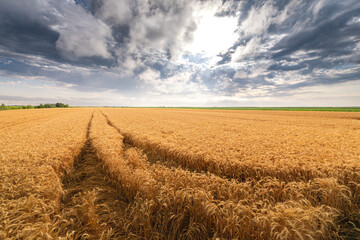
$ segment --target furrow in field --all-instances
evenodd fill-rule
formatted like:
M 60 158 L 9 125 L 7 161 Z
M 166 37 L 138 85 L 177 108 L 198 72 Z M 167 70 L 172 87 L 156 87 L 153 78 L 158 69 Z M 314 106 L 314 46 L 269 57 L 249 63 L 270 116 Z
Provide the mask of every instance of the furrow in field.
M 297 117 L 287 116 L 271 116 L 262 112 L 254 112 L 250 114 L 245 114 L 241 112 L 224 113 L 207 111 L 179 111 L 123 109 L 104 109 L 103 111 L 121 132 L 128 135 L 138 144 L 146 145 L 150 144 L 156 148 L 163 149 L 178 159 L 183 158 L 190 164 L 197 164 L 200 168 L 204 169 L 214 161 L 224 169 L 224 174 L 247 178 L 257 174 L 261 177 L 272 176 L 277 176 L 285 181 L 302 180 L 306 181 L 320 177 L 334 177 L 345 183 L 356 180 L 360 184 L 359 146 L 358 141 L 360 132 L 355 129 L 360 126 L 355 120 L 338 119 L 329 114 L 324 118 L 317 115 Z M 191 162 L 192 158 L 200 161 Z M 243 119 L 252 118 L 247 122 Z M 265 119 L 271 121 L 261 122 Z M 347 115 L 338 115 L 343 117 Z
M 270 203 L 284 202 L 290 200 L 297 200 L 306 199 L 315 206 L 326 205 L 339 209 L 348 208 L 350 203 L 350 189 L 338 183 L 335 178 L 318 178 L 310 182 L 294 181 L 284 182 L 275 177 L 264 177 L 260 179 L 249 178 L 241 182 L 236 179 L 223 178 L 221 173 L 218 175 L 210 173 L 200 172 L 190 168 L 186 168 L 181 164 L 177 164 L 179 161 L 169 159 L 164 157 L 156 152 L 156 148 L 152 148 L 152 150 L 140 149 L 134 144 L 131 138 L 124 136 L 118 128 L 114 126 L 105 114 L 101 112 L 106 119 L 107 123 L 122 135 L 125 152 L 131 148 L 136 151 L 139 156 L 145 153 L 146 157 L 146 161 L 150 162 L 154 169 L 170 170 L 174 172 L 176 167 L 178 173 L 181 172 L 185 175 L 192 174 L 191 182 L 185 179 L 181 179 L 185 186 L 200 187 L 212 193 L 215 200 L 230 200 L 236 202 L 246 203 L 266 200 Z M 329 195 L 334 194 L 335 199 Z
M 227 159 L 226 161 L 219 159 L 212 159 L 202 155 L 195 154 L 188 152 L 183 152 L 176 149 L 172 149 L 162 144 L 148 140 L 124 131 L 105 114 L 101 112 L 107 120 L 108 124 L 116 129 L 123 137 L 125 143 L 142 150 L 147 155 L 148 159 L 151 163 L 157 163 L 162 164 L 168 167 L 179 167 L 194 172 L 203 172 L 213 174 L 225 179 L 234 180 L 242 182 L 250 180 L 254 180 L 258 181 L 264 178 L 275 178 L 282 182 L 288 183 L 295 182 L 306 182 L 313 181 L 319 178 L 329 178 L 336 177 L 341 184 L 346 184 L 352 181 L 360 183 L 360 171 L 350 168 L 346 168 L 342 164 L 334 171 L 335 166 L 329 165 L 321 165 L 309 167 L 300 163 L 297 164 L 290 161 L 280 165 L 275 163 L 271 164 L 271 159 L 265 166 L 263 162 L 244 161 Z
M 115 125 L 111 122 L 108 116 L 101 111 L 100 111 L 103 116 L 104 116 L 106 120 L 108 125 L 114 128 L 123 138 L 123 143 L 124 149 L 128 149 L 132 148 L 144 154 L 146 154 L 146 158 L 149 163 L 152 164 L 158 164 L 168 168 L 181 168 L 188 171 L 193 172 L 204 172 L 202 171 L 198 171 L 198 169 L 190 167 L 184 164 L 179 160 L 175 158 L 171 158 L 168 154 L 161 154 L 158 152 L 164 152 L 159 149 L 155 147 L 142 147 L 144 146 L 133 141 L 133 138 L 128 134 L 121 132 L 121 130 Z
M 220 159 L 214 160 L 201 156 L 184 154 L 176 150 L 171 150 L 164 145 L 147 140 L 147 138 L 140 138 L 141 132 L 137 132 L 140 137 L 124 132 L 123 128 L 119 128 L 119 123 L 111 121 L 108 116 L 103 113 L 106 118 L 108 123 L 116 129 L 119 133 L 123 135 L 124 142 L 139 149 L 145 153 L 152 164 L 156 163 L 168 167 L 180 167 L 191 172 L 209 172 L 212 177 L 217 176 L 221 177 L 214 182 L 204 181 L 199 185 L 199 181 L 186 182 L 186 186 L 207 186 L 207 184 L 212 186 L 222 186 L 223 191 L 214 190 L 216 188 L 201 187 L 211 193 L 215 200 L 229 200 L 229 195 L 232 201 L 244 203 L 264 201 L 270 204 L 277 204 L 289 201 L 309 201 L 312 206 L 329 206 L 338 210 L 339 216 L 337 220 L 342 229 L 348 229 L 353 223 L 357 226 L 359 222 L 354 214 L 357 211 L 359 203 L 359 189 L 360 173 L 356 170 L 357 164 L 352 167 L 347 167 L 354 161 L 344 164 L 318 164 L 314 162 L 297 162 L 288 161 L 281 165 L 277 164 L 269 164 L 235 161 L 228 160 L 224 161 Z M 218 180 L 222 181 L 226 179 L 232 181 L 231 188 L 233 194 L 229 193 L 227 183 L 223 183 L 219 184 Z
M 44 111 L 45 118 L 32 121 L 32 113 L 18 121 L 28 122 L 5 128 L 0 137 L 0 212 L 0 239 L 130 239 L 340 239 L 357 239 L 359 225 L 358 210 L 360 201 L 359 166 L 353 157 L 358 148 L 354 120 L 329 121 L 321 131 L 324 136 L 316 134 L 316 128 L 283 128 L 277 124 L 271 132 L 278 143 L 287 135 L 303 130 L 301 140 L 306 147 L 299 147 L 298 155 L 286 154 L 286 150 L 293 150 L 287 144 L 279 144 L 285 151 L 270 142 L 274 139 L 258 135 L 277 122 L 256 124 L 257 116 L 238 127 L 244 120 L 234 121 L 238 116 L 234 113 L 229 121 L 220 114 L 211 114 L 201 117 L 201 112 L 179 113 L 175 111 L 169 114 L 160 111 L 154 112 L 142 110 L 115 110 L 103 109 L 112 122 L 96 109 L 89 123 L 92 110 L 86 109 Z M 229 167 L 233 167 L 233 171 L 255 169 L 259 172 L 246 171 L 240 175 L 229 176 Z M 201 157 L 185 166 L 181 155 Z M 312 170 L 310 175 L 302 179 L 294 169 Z M 216 162 L 218 169 L 202 170 L 210 161 Z M 229 129 L 249 133 L 224 135 Z M 243 160 L 243 168 L 239 168 L 231 159 Z M 312 156 L 314 145 L 319 147 L 319 157 Z M 295 135 L 285 139 L 292 144 L 296 143 Z M 318 127 L 326 121 L 309 121 Z M 314 135 L 314 140 L 307 141 L 306 135 Z M 173 154 L 169 156 L 161 152 L 161 148 Z M 144 142 L 152 144 L 147 152 Z M 270 154 L 262 152 L 269 149 L 274 152 Z M 3 123 L 7 117 L 1 113 Z M 253 144 L 260 149 L 254 152 Z M 321 146 L 329 143 L 331 148 Z
M 119 131 L 110 126 L 106 118 L 100 114 L 96 115 L 97 132 L 94 141 L 97 152 L 107 167 L 113 179 L 117 181 L 130 203 L 127 213 L 129 222 L 127 223 L 129 234 L 133 232 L 146 238 L 151 237 L 181 239 L 204 239 L 220 237 L 220 238 L 261 239 L 265 238 L 273 239 L 284 230 L 284 226 L 273 227 L 274 223 L 283 217 L 290 225 L 285 227 L 291 236 L 302 236 L 319 237 L 327 233 L 325 229 L 331 228 L 331 224 L 337 216 L 335 208 L 323 205 L 314 205 L 309 201 L 305 200 L 298 192 L 291 192 L 287 198 L 281 189 L 283 185 L 271 187 L 271 179 L 265 180 L 258 185 L 262 188 L 257 188 L 254 181 L 241 183 L 227 180 L 211 174 L 202 174 L 176 168 L 171 169 L 159 164 L 150 164 L 139 149 L 129 148 L 122 145 L 123 138 Z M 320 217 L 322 224 L 315 226 L 310 222 L 315 220 L 315 215 Z M 274 191 L 278 186 L 278 194 L 265 188 L 267 183 L 269 188 Z M 317 228 L 321 225 L 324 231 Z
M 61 221 L 59 217 L 60 204 L 63 191 L 61 179 L 71 168 L 75 156 L 79 154 L 86 138 L 86 125 L 92 113 L 87 109 L 65 111 L 61 110 L 45 111 L 41 114 L 48 116 L 43 119 L 35 120 L 33 124 L 26 123 L 13 126 L 2 133 L 0 140 L 0 224 L 0 239 L 56 239 L 61 237 L 58 233 L 58 225 Z M 24 121 L 32 119 L 31 114 L 24 114 Z M 13 117 L 21 116 L 21 112 L 14 115 Z M 0 113 L 3 118 L 7 114 Z
M 63 180 L 63 188 L 65 192 L 61 204 L 61 212 L 60 217 L 63 219 L 58 227 L 60 231 L 58 234 L 76 239 L 120 239 L 127 238 L 122 229 L 122 220 L 127 204 L 124 200 L 123 196 L 112 183 L 105 171 L 102 163 L 95 154 L 95 150 L 89 137 L 92 119 L 88 126 L 86 142 L 80 154 L 75 160 L 73 169 Z

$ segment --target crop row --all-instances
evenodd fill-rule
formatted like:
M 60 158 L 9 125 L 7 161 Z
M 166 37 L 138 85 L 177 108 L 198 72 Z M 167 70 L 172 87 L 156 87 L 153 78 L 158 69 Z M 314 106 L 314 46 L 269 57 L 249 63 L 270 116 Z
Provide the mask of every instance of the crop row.
M 265 177 L 275 177 L 282 181 L 288 182 L 295 181 L 308 181 L 317 178 L 325 178 L 334 177 L 342 184 L 347 185 L 352 182 L 360 184 L 360 163 L 359 159 L 360 149 L 358 142 L 360 135 L 360 122 L 355 120 L 314 118 L 309 124 L 318 125 L 323 123 L 324 127 L 296 126 L 301 123 L 292 118 L 286 119 L 277 118 L 269 119 L 259 118 L 254 120 L 243 118 L 237 119 L 234 113 L 231 118 L 221 115 L 195 117 L 186 112 L 173 114 L 153 111 L 109 110 L 103 111 L 115 127 L 134 145 L 142 149 L 150 156 L 155 152 L 159 161 L 173 161 L 178 165 L 191 170 L 209 172 L 228 178 L 232 178 L 243 181 L 249 178 L 258 179 Z M 140 113 L 147 114 L 145 119 Z M 336 125 L 327 126 L 329 122 Z
M 123 145 L 123 137 L 118 130 L 109 125 L 106 118 L 97 112 L 94 117 L 90 135 L 93 144 L 99 157 L 103 162 L 110 176 L 118 185 L 119 190 L 125 194 L 130 204 L 127 210 L 127 215 L 124 219 L 124 228 L 127 233 L 146 238 L 158 238 L 189 239 L 225 238 L 254 239 L 282 239 L 301 238 L 306 239 L 328 237 L 334 232 L 338 231 L 336 224 L 336 218 L 340 212 L 336 209 L 344 210 L 350 207 L 350 192 L 348 188 L 337 183 L 336 179 L 328 178 L 315 180 L 307 183 L 299 182 L 282 182 L 275 178 L 265 178 L 259 181 L 255 179 L 242 182 L 222 178 L 212 174 L 199 173 L 179 168 L 169 168 L 159 163 L 152 164 L 139 148 Z
M 86 126 L 90 119 L 92 110 L 78 110 L 59 111 L 31 110 L 36 112 L 10 111 L 1 113 L 2 118 L 12 112 L 12 120 L 19 118 L 14 124 L 1 130 L 0 147 L 0 239 L 50 239 L 58 236 L 57 219 L 60 212 L 60 202 L 64 193 L 62 188 L 61 179 L 72 167 L 75 156 L 79 154 L 86 138 Z

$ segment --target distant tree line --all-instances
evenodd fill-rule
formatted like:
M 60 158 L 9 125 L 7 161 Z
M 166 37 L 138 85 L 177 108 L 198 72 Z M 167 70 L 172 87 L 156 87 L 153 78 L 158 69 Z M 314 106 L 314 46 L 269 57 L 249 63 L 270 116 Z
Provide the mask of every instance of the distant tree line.
M 42 104 L 34 106 L 30 105 L 22 105 L 10 106 L 6 106 L 3 102 L 0 106 L 0 110 L 4 110 L 19 109 L 26 109 L 43 108 L 69 108 L 69 105 L 67 104 L 62 103 L 50 104 Z
M 41 104 L 37 106 L 34 106 L 34 108 L 68 108 L 69 106 L 68 104 L 58 103 L 54 104 Z

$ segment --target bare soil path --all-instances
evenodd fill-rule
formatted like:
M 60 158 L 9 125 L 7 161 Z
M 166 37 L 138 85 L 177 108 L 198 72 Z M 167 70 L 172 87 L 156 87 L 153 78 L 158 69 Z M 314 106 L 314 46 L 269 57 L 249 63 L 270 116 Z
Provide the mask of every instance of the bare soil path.
M 122 239 L 126 238 L 123 229 L 122 220 L 127 204 L 122 194 L 111 181 L 103 167 L 103 164 L 97 156 L 89 138 L 89 133 L 91 125 L 91 120 L 88 127 L 87 140 L 80 154 L 75 160 L 73 170 L 62 180 L 65 193 L 61 203 L 61 215 L 64 220 L 61 228 L 62 234 L 72 239 Z

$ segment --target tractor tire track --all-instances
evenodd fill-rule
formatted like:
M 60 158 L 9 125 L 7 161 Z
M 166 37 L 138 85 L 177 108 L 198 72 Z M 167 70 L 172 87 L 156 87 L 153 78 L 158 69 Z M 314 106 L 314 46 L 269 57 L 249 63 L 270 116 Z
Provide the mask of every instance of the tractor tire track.
M 59 227 L 60 234 L 72 239 L 126 239 L 127 237 L 123 230 L 122 221 L 122 217 L 128 204 L 126 202 L 122 193 L 118 190 L 104 170 L 103 165 L 96 155 L 89 136 L 93 116 L 92 116 L 87 129 L 86 142 L 80 154 L 75 158 L 73 170 L 66 176 L 62 179 L 63 188 L 65 193 L 62 199 L 61 204 L 60 218 L 63 218 Z
M 133 148 L 137 151 L 142 152 L 146 154 L 147 160 L 150 164 L 159 164 L 164 166 L 170 169 L 179 168 L 190 172 L 201 173 L 207 172 L 202 169 L 198 169 L 189 165 L 183 163 L 178 159 L 171 156 L 166 150 L 155 147 L 147 147 L 147 148 L 135 143 L 130 135 L 121 131 L 120 129 L 111 122 L 108 116 L 101 111 L 101 113 L 105 118 L 109 126 L 113 127 L 117 131 L 123 136 L 124 151 L 129 150 L 127 149 Z

